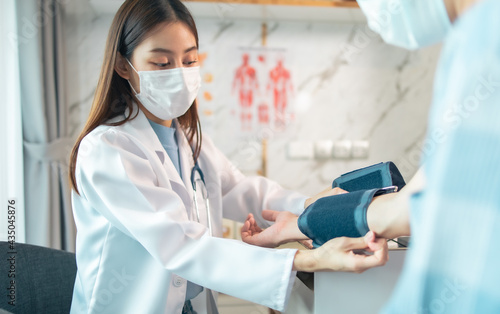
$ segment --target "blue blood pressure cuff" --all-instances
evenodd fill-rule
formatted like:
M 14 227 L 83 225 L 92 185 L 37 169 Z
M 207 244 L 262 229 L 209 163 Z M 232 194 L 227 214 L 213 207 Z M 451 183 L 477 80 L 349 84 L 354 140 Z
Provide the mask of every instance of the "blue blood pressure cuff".
M 361 190 L 380 188 L 392 186 L 397 186 L 398 190 L 400 190 L 404 187 L 405 182 L 399 170 L 393 162 L 383 162 L 385 163 L 380 163 L 353 171 L 342 175 L 333 181 L 332 188 L 338 187 L 349 192 Z
M 313 245 L 316 247 L 320 246 L 331 239 L 338 237 L 360 237 L 365 235 L 369 230 L 366 215 L 367 210 L 373 198 L 380 195 L 397 191 L 405 185 L 404 180 L 396 166 L 392 162 L 388 163 L 383 163 L 357 170 L 343 175 L 335 180 L 332 186 L 343 188 L 351 193 L 335 195 L 321 198 L 314 203 L 307 207 L 298 220 L 298 226 L 301 232 L 313 240 Z

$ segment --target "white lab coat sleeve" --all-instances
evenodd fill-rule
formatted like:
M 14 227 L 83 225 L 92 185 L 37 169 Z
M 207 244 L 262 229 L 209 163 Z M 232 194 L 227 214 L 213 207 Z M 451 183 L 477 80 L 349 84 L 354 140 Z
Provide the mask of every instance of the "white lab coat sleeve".
M 253 214 L 258 224 L 262 227 L 267 227 L 272 224 L 268 221 L 264 220 L 261 215 L 263 209 L 268 209 L 282 211 L 289 211 L 299 216 L 304 210 L 304 205 L 307 197 L 297 192 L 285 189 L 275 182 L 264 177 L 256 176 L 252 176 L 246 177 L 232 164 L 222 152 L 216 148 L 209 138 L 204 137 L 204 145 L 208 145 L 208 150 L 213 157 L 217 162 L 218 172 L 221 180 L 223 200 L 223 217 L 229 219 L 244 222 L 250 212 Z
M 126 135 L 111 128 L 103 132 L 91 134 L 83 139 L 78 156 L 76 173 L 79 191 L 83 197 L 115 227 L 127 235 L 138 241 L 164 268 L 188 280 L 205 287 L 281 311 L 285 308 L 293 278 L 292 265 L 296 250 L 273 250 L 245 244 L 240 241 L 211 237 L 206 227 L 196 222 L 189 221 L 181 198 L 169 188 L 156 186 L 157 179 L 149 161 L 147 152 Z

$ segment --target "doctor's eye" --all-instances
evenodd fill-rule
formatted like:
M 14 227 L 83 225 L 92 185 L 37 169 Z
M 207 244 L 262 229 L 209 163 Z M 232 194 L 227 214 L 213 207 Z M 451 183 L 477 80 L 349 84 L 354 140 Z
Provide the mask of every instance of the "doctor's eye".
M 185 62 L 186 65 L 193 65 L 197 63 L 198 61 L 199 60 L 195 60 L 191 61 Z
M 165 67 L 169 65 L 169 63 L 155 63 L 156 66 L 161 67 Z

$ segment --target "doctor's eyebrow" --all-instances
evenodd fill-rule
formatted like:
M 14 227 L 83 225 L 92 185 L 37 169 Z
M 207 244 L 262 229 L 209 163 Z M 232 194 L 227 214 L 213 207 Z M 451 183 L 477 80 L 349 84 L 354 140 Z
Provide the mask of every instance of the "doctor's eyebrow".
M 159 53 L 165 53 L 171 54 L 175 53 L 171 50 L 163 48 L 155 48 L 151 50 L 150 51 L 150 52 Z M 194 50 L 197 50 L 197 48 L 198 47 L 194 46 L 189 48 L 185 50 L 184 49 L 184 53 L 186 53 L 190 52 Z

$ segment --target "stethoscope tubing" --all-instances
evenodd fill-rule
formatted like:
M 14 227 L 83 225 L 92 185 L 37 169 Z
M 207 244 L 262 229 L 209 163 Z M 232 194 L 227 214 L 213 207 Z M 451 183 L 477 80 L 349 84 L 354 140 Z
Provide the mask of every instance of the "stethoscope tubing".
M 193 191 L 193 198 L 197 219 L 200 224 L 200 215 L 199 208 L 197 200 L 197 190 L 196 181 L 200 181 L 202 182 L 205 191 L 202 191 L 203 196 L 207 212 L 207 220 L 208 224 L 209 232 L 211 236 L 213 235 L 212 231 L 211 212 L 209 203 L 209 199 L 208 190 L 207 190 L 203 172 L 202 171 L 197 162 L 196 162 L 192 170 L 191 175 L 191 180 Z M 195 174 L 198 173 L 200 177 L 200 180 L 195 180 Z

